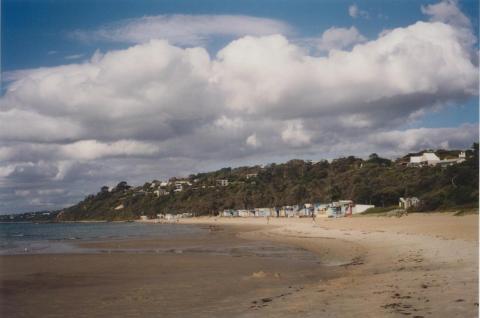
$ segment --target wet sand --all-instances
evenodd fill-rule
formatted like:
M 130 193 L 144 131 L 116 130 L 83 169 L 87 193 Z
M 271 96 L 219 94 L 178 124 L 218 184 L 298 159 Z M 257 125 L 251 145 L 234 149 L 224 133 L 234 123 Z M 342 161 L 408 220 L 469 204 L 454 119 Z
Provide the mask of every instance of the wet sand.
M 320 260 L 317 255 L 302 248 L 260 240 L 249 240 L 236 237 L 239 232 L 245 233 L 262 230 L 262 226 L 232 226 L 210 227 L 207 234 L 181 239 L 154 239 L 92 242 L 80 244 L 80 247 L 92 250 L 92 254 L 27 255 L 1 256 L 1 276 L 2 316 L 7 317 L 209 317 L 240 316 L 249 311 L 258 311 L 269 306 L 274 301 L 281 301 L 290 295 L 297 293 L 313 282 L 335 276 L 335 271 L 324 269 L 319 264 Z
M 1 256 L 1 288 L 3 316 L 10 317 L 320 317 L 478 317 L 478 215 L 457 217 L 443 214 L 425 215 L 410 215 L 402 218 L 374 217 L 358 217 L 332 220 L 318 219 L 315 225 L 308 219 L 271 219 L 269 224 L 263 219 L 196 218 L 181 221 L 209 228 L 208 233 L 199 237 L 171 240 L 155 239 L 85 243 L 81 246 L 97 252 L 90 254 L 34 255 Z

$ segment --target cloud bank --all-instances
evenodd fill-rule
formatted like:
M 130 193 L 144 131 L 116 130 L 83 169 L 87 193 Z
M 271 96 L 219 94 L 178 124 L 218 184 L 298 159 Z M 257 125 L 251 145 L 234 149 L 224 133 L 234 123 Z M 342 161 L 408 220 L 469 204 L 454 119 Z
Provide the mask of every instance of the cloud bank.
M 455 128 L 435 128 L 401 129 L 420 113 L 442 104 L 478 96 L 478 62 L 473 59 L 475 50 L 470 29 L 449 19 L 442 21 L 434 17 L 446 15 L 443 10 L 429 6 L 423 9 L 433 20 L 383 32 L 378 38 L 368 41 L 354 28 L 331 28 L 321 38 L 322 48 L 329 51 L 327 56 L 313 56 L 283 35 L 247 35 L 232 41 L 212 57 L 203 47 L 182 48 L 165 40 L 131 40 L 140 43 L 126 49 L 96 54 L 82 63 L 24 71 L 16 75 L 0 103 L 0 211 L 45 208 L 71 203 L 105 183 L 113 184 L 121 179 L 138 182 L 229 165 L 297 157 L 328 158 L 348 154 L 366 155 L 371 152 L 392 155 L 428 147 L 468 147 L 477 137 L 477 125 L 465 125 Z M 61 195 L 54 189 L 66 189 Z M 201 39 L 181 40 L 192 43 Z

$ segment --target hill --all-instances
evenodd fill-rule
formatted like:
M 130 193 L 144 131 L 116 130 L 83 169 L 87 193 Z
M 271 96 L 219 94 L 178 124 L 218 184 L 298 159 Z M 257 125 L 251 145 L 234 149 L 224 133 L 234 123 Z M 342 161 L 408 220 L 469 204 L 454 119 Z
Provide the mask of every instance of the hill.
M 81 202 L 60 212 L 57 218 L 61 220 L 122 220 L 138 218 L 141 214 L 154 217 L 157 213 L 180 213 L 189 212 L 198 215 L 214 214 L 224 209 L 242 209 L 300 204 L 308 202 L 329 202 L 341 199 L 351 199 L 358 203 L 373 204 L 380 207 L 384 206 L 397 205 L 400 196 L 418 196 L 424 203 L 417 210 L 426 211 L 478 206 L 478 143 L 467 151 L 467 161 L 446 167 L 437 166 L 411 167 L 402 165 L 406 157 L 393 161 L 371 154 L 367 161 L 353 156 L 336 159 L 331 162 L 325 161 L 314 162 L 299 160 L 291 160 L 282 164 L 271 164 L 267 166 L 224 168 L 217 171 L 192 175 L 187 178 L 172 178 L 167 183 L 154 180 L 139 187 L 132 187 L 123 181 L 113 188 L 103 187 L 97 194 L 88 196 Z M 458 155 L 459 151 L 450 151 L 440 150 L 435 153 L 447 158 Z

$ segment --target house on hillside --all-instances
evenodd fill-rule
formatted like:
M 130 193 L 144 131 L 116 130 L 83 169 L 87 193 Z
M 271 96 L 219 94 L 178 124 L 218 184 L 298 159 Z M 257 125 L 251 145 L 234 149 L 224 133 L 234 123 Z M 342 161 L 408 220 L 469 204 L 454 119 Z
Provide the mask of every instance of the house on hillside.
M 421 166 L 434 166 L 439 163 L 440 163 L 440 159 L 435 153 L 431 152 L 426 152 L 419 156 L 411 156 L 410 159 L 408 166 L 418 167 Z
M 187 181 L 175 181 L 174 185 L 175 187 L 174 192 L 180 192 L 184 190 L 184 187 L 189 186 L 191 186 L 191 183 Z
M 466 153 L 463 151 L 459 153 L 458 158 L 444 159 L 440 159 L 435 153 L 431 152 L 426 152 L 419 156 L 411 156 L 409 162 L 407 166 L 415 167 L 430 166 L 434 166 L 438 165 L 443 166 L 448 166 L 460 163 L 466 161 Z
M 229 185 L 229 181 L 226 179 L 221 179 L 217 180 L 217 185 L 224 187 L 228 186 Z
M 416 197 L 408 197 L 404 198 L 402 197 L 400 198 L 399 199 L 399 207 L 406 210 L 412 207 L 416 207 L 420 205 L 421 201 Z
M 461 163 L 466 161 L 466 153 L 463 151 L 459 153 L 457 158 L 454 158 L 441 160 L 439 164 L 442 166 L 450 166 L 456 164 Z
M 158 189 L 153 192 L 155 196 L 159 197 L 161 196 L 168 195 L 168 191 L 167 191 L 164 189 L 160 189 L 162 188 Z
M 136 196 L 145 196 L 147 193 L 142 189 L 136 188 L 134 193 L 133 194 L 134 198 Z

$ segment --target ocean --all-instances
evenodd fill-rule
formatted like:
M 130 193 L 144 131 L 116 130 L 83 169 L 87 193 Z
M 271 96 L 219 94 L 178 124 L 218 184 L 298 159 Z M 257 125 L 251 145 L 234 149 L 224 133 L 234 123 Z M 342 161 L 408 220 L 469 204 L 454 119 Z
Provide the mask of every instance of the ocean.
M 92 223 L 0 223 L 0 255 L 43 253 L 68 253 L 83 252 L 84 250 L 73 243 L 94 241 L 135 239 L 152 238 L 172 238 L 198 235 L 205 232 L 198 226 L 167 224 L 152 224 L 132 222 L 96 222 Z

